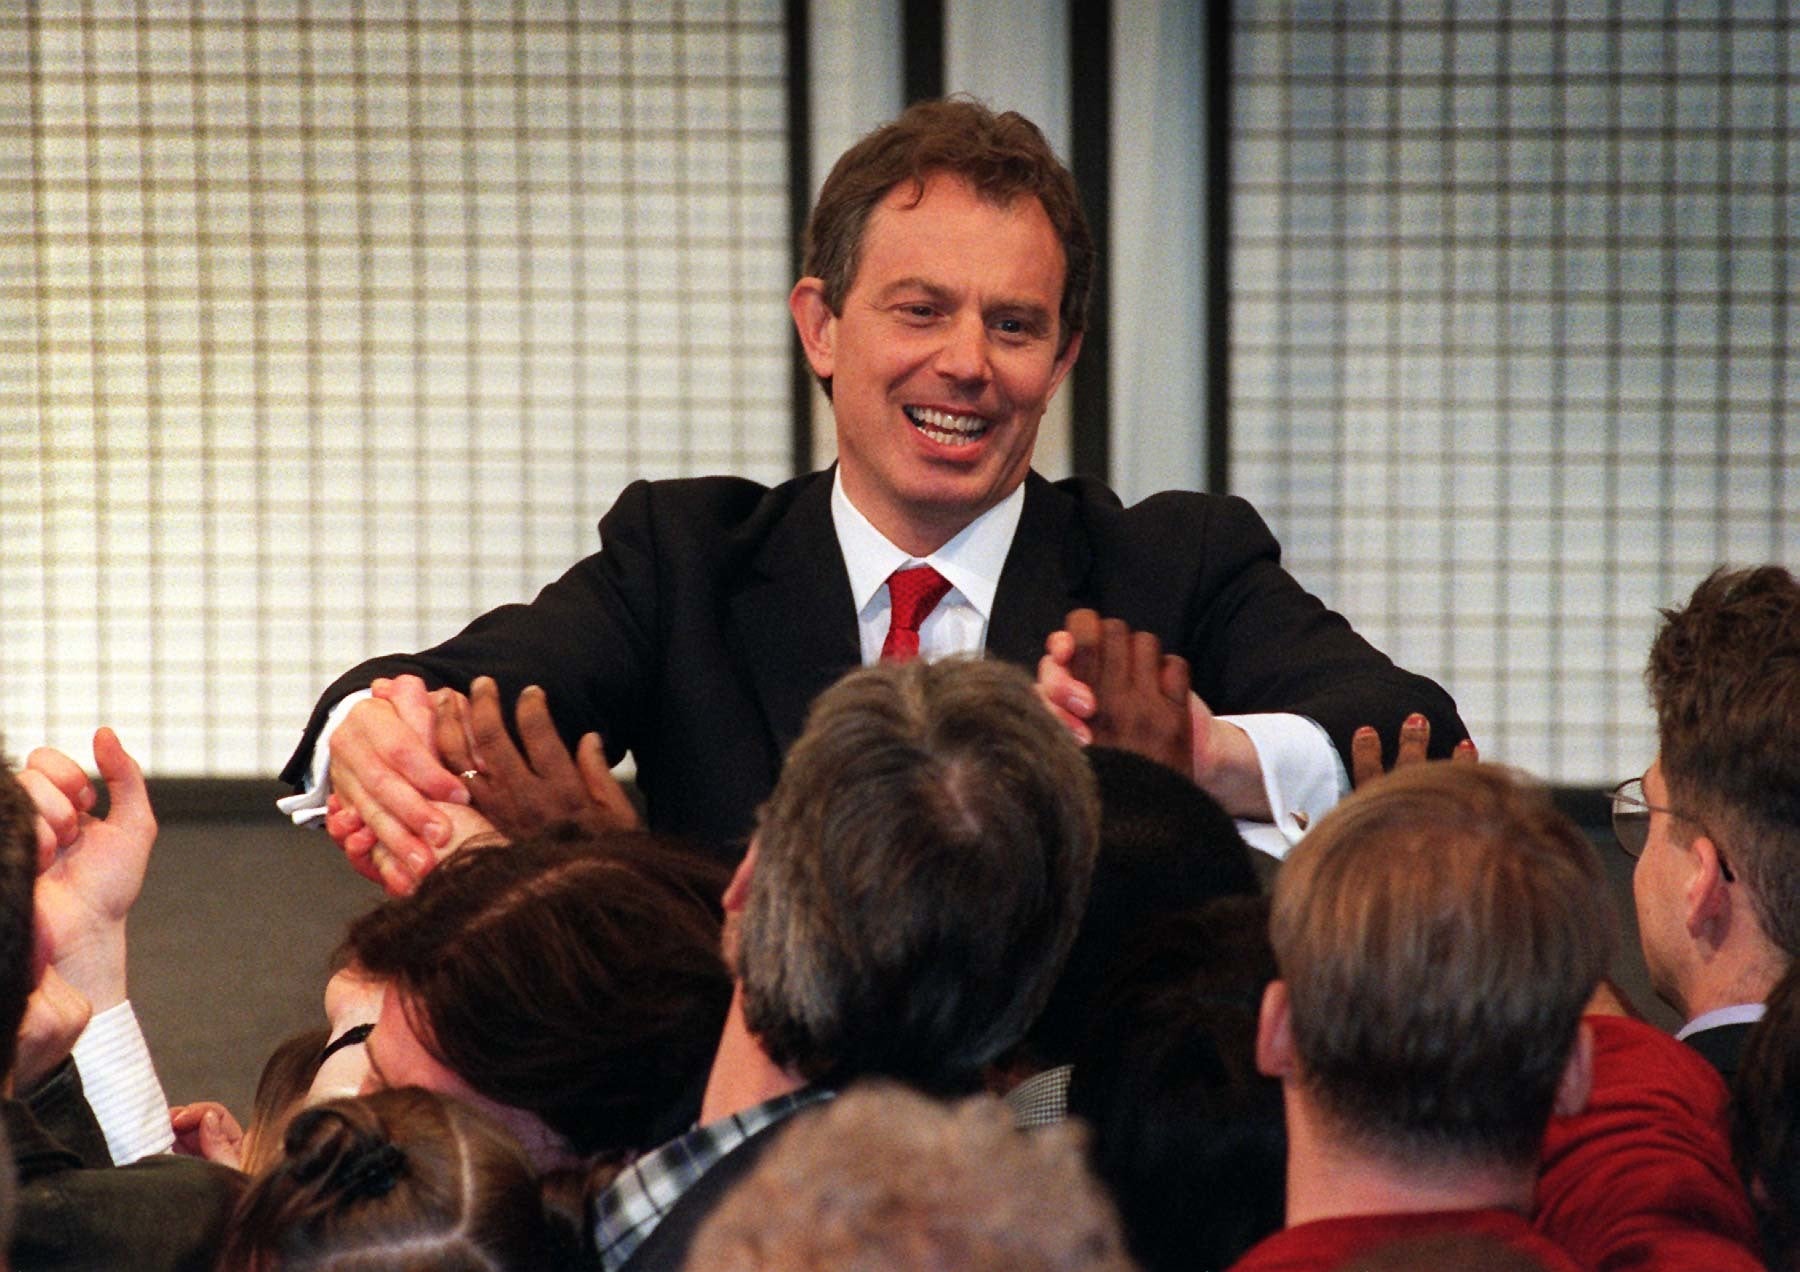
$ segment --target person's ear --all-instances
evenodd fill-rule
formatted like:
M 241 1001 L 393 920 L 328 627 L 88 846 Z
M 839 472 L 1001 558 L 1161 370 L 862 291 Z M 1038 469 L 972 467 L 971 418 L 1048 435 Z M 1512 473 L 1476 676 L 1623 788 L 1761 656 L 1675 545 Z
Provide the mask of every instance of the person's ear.
M 1256 1044 L 1256 1062 L 1258 1070 L 1267 1077 L 1286 1078 L 1294 1072 L 1294 1058 L 1290 998 L 1284 981 L 1278 979 L 1271 982 L 1265 989 L 1260 1006 Z
M 1052 398 L 1075 363 L 1082 347 L 1084 332 L 1077 332 L 1072 336 L 1067 345 L 1056 360 L 1049 389 L 1045 396 L 1046 401 Z
M 1684 893 L 1686 908 L 1686 926 L 1690 934 L 1697 936 L 1708 927 L 1715 925 L 1728 916 L 1731 902 L 1724 862 L 1714 841 L 1705 834 L 1696 837 L 1687 848 L 1691 863 L 1691 871 Z
M 804 277 L 796 283 L 789 297 L 789 307 L 805 356 L 815 376 L 824 381 L 832 378 L 835 361 L 835 339 L 837 315 L 833 313 L 826 299 L 824 281 L 816 277 Z
M 758 840 L 753 836 L 744 856 L 738 865 L 723 895 L 722 904 L 726 914 L 741 913 L 746 905 L 758 851 Z
M 1594 1055 L 1594 1037 L 1590 1025 L 1584 1021 L 1578 1024 L 1575 1041 L 1558 1084 L 1553 1110 L 1556 1115 L 1571 1116 L 1581 1113 L 1587 1106 L 1592 1091 Z

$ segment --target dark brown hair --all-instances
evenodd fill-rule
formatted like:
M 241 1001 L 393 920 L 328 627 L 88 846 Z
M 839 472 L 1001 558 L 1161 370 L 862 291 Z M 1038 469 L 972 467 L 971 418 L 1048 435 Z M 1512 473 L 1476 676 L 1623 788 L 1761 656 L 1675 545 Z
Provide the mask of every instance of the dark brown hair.
M 219 1262 L 221 1272 L 305 1272 L 353 1265 L 365 1272 L 404 1272 L 425 1266 L 449 1272 L 510 1272 L 567 1266 L 576 1247 L 574 1235 L 554 1222 L 541 1203 L 537 1182 L 522 1150 L 503 1130 L 468 1105 L 411 1086 L 327 1102 L 299 1113 L 287 1129 L 282 1158 L 240 1198 Z
M 1404 1161 L 1479 1161 L 1513 1166 L 1535 1160 L 1585 1004 L 1608 965 L 1613 923 L 1602 870 L 1590 844 L 1537 784 L 1498 766 L 1433 763 L 1403 768 L 1358 790 L 1323 819 L 1289 855 L 1276 877 L 1270 937 L 1289 995 L 1299 1079 L 1342 1129 L 1370 1149 Z
M 1733 1082 L 1730 1109 L 1733 1158 L 1755 1205 L 1769 1266 L 1787 1272 L 1800 1268 L 1800 970 L 1791 969 L 1767 998 L 1765 1015 L 1749 1032 Z
M 1685 607 L 1663 611 L 1664 622 L 1652 645 L 1645 676 L 1658 718 L 1661 765 L 1672 803 L 1712 836 L 1749 891 L 1753 909 L 1765 936 L 1790 956 L 1800 956 L 1800 582 L 1780 566 L 1737 571 L 1717 570 L 1697 587 Z
M 840 157 L 822 187 L 804 233 L 803 271 L 824 281 L 824 297 L 832 312 L 840 314 L 860 264 L 862 239 L 872 210 L 898 185 L 912 183 L 916 199 L 923 196 L 926 177 L 941 172 L 958 177 L 991 203 L 1005 207 L 1020 198 L 1037 198 L 1064 248 L 1065 278 L 1059 313 L 1059 355 L 1086 325 L 1086 308 L 1095 267 L 1095 250 L 1074 179 L 1034 123 L 1013 111 L 996 114 L 980 103 L 963 97 L 917 102 L 892 121 L 863 137 Z
M 414 895 L 391 901 L 351 925 L 343 951 L 370 975 L 398 987 L 408 1000 L 408 1019 L 422 1046 L 480 1094 L 539 1117 L 580 1155 L 649 1148 L 667 1137 L 710 1066 L 732 990 L 720 955 L 718 905 L 729 871 L 699 851 L 641 832 L 593 837 L 571 829 L 503 846 L 459 853 L 428 875 Z

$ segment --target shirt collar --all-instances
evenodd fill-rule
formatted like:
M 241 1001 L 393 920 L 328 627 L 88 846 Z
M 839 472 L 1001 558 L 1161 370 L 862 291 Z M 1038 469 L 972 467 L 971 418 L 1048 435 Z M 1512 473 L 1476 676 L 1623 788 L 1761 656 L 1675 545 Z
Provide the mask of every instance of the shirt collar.
M 923 558 L 912 557 L 886 538 L 853 504 L 842 486 L 841 467 L 834 471 L 831 506 L 834 527 L 845 562 L 857 613 L 863 613 L 895 569 L 922 562 L 935 568 L 985 621 L 990 619 L 999 579 L 1022 514 L 1025 492 L 1023 483 L 934 552 Z
M 1704 1030 L 1728 1025 L 1753 1023 L 1761 1019 L 1765 1013 L 1765 1004 L 1761 1002 L 1729 1005 L 1707 1011 L 1687 1022 L 1678 1030 L 1675 1036 L 1678 1040 L 1684 1040 L 1693 1034 Z

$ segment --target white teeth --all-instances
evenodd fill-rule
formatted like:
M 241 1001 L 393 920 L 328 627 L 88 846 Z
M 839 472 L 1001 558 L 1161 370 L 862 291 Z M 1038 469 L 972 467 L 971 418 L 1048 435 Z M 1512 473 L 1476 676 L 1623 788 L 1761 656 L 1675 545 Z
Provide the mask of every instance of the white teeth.
M 947 445 L 972 440 L 980 436 L 988 429 L 990 422 L 979 416 L 955 414 L 932 408 L 910 406 L 903 409 L 910 420 L 931 438 Z

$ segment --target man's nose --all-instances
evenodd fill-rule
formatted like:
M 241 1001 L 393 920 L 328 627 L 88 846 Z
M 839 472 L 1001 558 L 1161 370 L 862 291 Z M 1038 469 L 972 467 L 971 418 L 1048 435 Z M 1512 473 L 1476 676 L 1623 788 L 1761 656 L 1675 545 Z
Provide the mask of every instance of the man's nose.
M 936 360 L 936 368 L 940 374 L 960 385 L 984 385 L 991 376 L 987 328 L 985 322 L 978 313 L 958 316 L 946 326 L 944 340 Z

